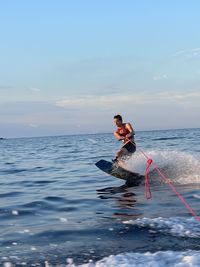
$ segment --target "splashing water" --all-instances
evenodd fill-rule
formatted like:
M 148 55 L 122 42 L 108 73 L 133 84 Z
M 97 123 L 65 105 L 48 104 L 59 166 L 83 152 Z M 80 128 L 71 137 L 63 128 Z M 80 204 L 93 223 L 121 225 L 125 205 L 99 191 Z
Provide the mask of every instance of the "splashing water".
M 152 159 L 154 164 L 173 182 L 179 184 L 200 183 L 200 161 L 196 155 L 190 154 L 185 152 L 165 150 L 153 150 L 149 151 L 144 152 L 148 157 Z M 144 174 L 145 169 L 147 165 L 144 157 L 141 153 L 137 152 L 130 158 L 126 162 L 127 169 L 131 171 L 141 173 L 139 174 Z M 154 175 L 158 175 L 155 170 L 151 167 L 150 171 Z

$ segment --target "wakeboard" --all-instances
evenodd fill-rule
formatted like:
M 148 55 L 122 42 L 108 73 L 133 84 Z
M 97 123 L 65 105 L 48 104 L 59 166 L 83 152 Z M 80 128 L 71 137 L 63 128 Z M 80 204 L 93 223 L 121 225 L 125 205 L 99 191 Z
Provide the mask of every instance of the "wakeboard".
M 95 165 L 101 170 L 108 174 L 113 176 L 117 178 L 125 180 L 127 185 L 135 186 L 140 184 L 144 178 L 145 177 L 139 174 L 140 173 L 135 173 L 125 169 L 120 166 L 117 162 L 113 163 L 105 160 L 99 160 Z

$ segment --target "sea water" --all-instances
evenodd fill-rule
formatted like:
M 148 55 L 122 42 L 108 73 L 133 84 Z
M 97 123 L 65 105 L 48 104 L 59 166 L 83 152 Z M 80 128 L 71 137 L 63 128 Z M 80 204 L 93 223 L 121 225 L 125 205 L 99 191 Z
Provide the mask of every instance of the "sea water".
M 144 183 L 136 187 L 125 187 L 124 181 L 108 175 L 97 168 L 95 164 L 99 159 L 111 160 L 120 146 L 111 134 L 95 134 L 93 135 L 84 135 L 26 138 L 0 140 L 0 266 L 10 267 L 15 266 L 61 266 L 102 267 L 157 266 L 161 267 L 172 266 L 183 267 L 200 266 L 200 224 L 191 214 L 177 196 L 152 167 L 149 174 L 152 198 L 147 200 L 144 195 Z M 148 162 L 143 153 L 153 160 L 155 166 L 161 170 L 196 213 L 200 217 L 200 129 L 136 132 L 137 151 L 126 163 L 129 170 L 143 174 Z

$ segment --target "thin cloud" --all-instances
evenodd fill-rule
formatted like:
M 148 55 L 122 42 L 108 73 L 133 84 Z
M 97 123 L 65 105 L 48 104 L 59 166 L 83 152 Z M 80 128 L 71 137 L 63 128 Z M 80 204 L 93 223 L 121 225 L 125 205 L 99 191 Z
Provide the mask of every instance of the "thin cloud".
M 29 88 L 30 91 L 36 92 L 40 92 L 41 90 L 41 89 L 34 87 Z
M 14 87 L 9 85 L 0 85 L 0 90 L 5 90 L 14 89 Z
M 200 48 L 194 48 L 192 49 L 187 49 L 178 51 L 173 55 L 176 56 L 183 56 L 187 58 L 191 58 L 195 57 L 200 56 Z
M 38 125 L 36 124 L 30 123 L 29 126 L 33 128 L 38 128 Z
M 172 103 L 181 103 L 181 101 L 187 101 L 187 103 L 192 103 L 200 100 L 200 91 L 182 92 L 177 91 L 175 92 L 167 91 L 165 92 L 156 92 L 152 93 L 146 92 L 122 95 L 112 95 L 100 96 L 92 95 L 81 97 L 67 97 L 63 99 L 56 102 L 55 105 L 62 108 L 80 108 L 78 109 L 87 108 L 96 108 L 94 107 L 107 108 L 105 109 L 121 106 L 127 107 L 129 105 L 133 105 L 154 104 L 163 103 L 163 104 L 171 102 Z
M 94 107 L 92 108 L 99 107 L 106 107 L 116 105 L 123 103 L 126 104 L 130 103 L 130 101 L 135 102 L 139 101 L 138 96 L 126 95 L 123 96 L 119 95 L 108 95 L 104 96 L 88 95 L 89 96 L 79 97 L 67 97 L 64 99 L 56 102 L 55 105 L 64 108 L 75 108 Z
M 164 75 L 155 76 L 154 75 L 153 80 L 156 81 L 164 79 L 167 79 L 168 78 L 166 74 L 162 74 Z

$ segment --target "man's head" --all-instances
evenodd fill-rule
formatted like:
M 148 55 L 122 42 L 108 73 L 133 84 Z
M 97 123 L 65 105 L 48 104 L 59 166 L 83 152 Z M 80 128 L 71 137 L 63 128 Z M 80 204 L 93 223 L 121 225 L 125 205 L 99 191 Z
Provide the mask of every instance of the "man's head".
M 114 119 L 114 122 L 117 127 L 121 127 L 123 123 L 122 116 L 120 115 L 115 115 L 113 119 Z

